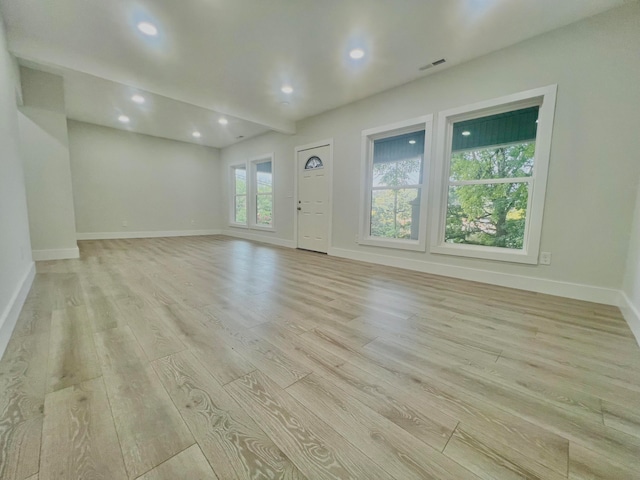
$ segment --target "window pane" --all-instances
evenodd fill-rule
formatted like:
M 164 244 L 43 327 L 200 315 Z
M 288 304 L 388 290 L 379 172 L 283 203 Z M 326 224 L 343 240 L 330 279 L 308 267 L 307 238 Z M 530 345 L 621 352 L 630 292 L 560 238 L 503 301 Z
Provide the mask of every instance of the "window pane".
M 485 148 L 455 152 L 451 156 L 450 181 L 458 181 L 484 179 L 527 177 L 532 175 L 533 171 L 535 148 L 535 143 L 531 142 L 498 147 Z
M 372 183 L 373 187 L 388 186 L 418 185 L 422 183 L 422 172 L 425 130 L 379 139 L 373 142 L 373 176 Z
M 522 109 L 509 111 L 497 114 L 457 122 L 453 124 L 452 151 L 468 150 L 517 143 L 526 143 L 535 140 L 537 133 L 537 123 L 540 106 L 535 106 Z
M 371 214 L 371 236 L 376 237 L 418 240 L 420 209 L 420 189 L 416 188 L 409 189 L 390 189 L 376 190 L 372 191 Z
M 421 183 L 422 161 L 422 157 L 416 157 L 392 162 L 373 164 L 373 187 L 388 186 L 418 185 Z
M 246 203 L 246 196 L 242 195 L 243 196 L 235 196 L 235 223 L 247 224 Z
M 272 162 L 270 161 L 256 164 L 256 177 L 257 193 L 268 193 L 272 192 Z
M 271 226 L 273 221 L 273 196 L 270 194 L 262 195 L 257 195 L 256 204 L 256 224 L 261 225 Z
M 445 242 L 450 243 L 470 244 L 513 249 L 522 249 L 524 244 L 524 236 L 528 197 L 528 183 L 505 183 L 501 184 L 492 184 L 453 186 L 449 187 L 445 237 Z
M 246 167 L 234 167 L 235 181 L 235 194 L 247 194 L 246 185 Z

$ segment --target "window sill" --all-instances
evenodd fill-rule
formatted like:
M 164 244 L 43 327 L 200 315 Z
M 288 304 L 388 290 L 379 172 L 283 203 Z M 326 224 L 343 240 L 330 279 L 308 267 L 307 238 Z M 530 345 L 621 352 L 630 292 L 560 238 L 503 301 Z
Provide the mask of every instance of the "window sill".
M 361 245 L 374 246 L 378 247 L 425 252 L 425 245 L 418 241 L 414 240 L 400 240 L 376 238 L 372 237 L 368 237 L 359 240 L 357 244 Z
M 229 222 L 229 226 L 235 228 L 240 228 L 247 229 L 249 228 L 246 224 L 230 223 Z
M 252 225 L 249 228 L 252 230 L 257 230 L 270 232 L 274 232 L 276 231 L 274 227 L 270 226 Z
M 493 247 L 486 247 L 470 245 L 456 244 L 442 244 L 430 247 L 430 252 L 436 254 L 450 255 L 505 262 L 531 264 L 535 265 L 538 264 L 537 254 L 528 253 L 524 250 L 519 251 Z

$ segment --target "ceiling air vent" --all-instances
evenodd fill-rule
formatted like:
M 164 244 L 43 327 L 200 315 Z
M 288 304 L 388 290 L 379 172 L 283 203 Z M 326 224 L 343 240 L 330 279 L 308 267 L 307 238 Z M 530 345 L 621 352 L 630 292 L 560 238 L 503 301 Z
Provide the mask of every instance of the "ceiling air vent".
M 433 67 L 436 66 L 440 65 L 446 62 L 446 61 L 444 58 L 423 66 L 419 68 L 420 71 L 424 71 Z

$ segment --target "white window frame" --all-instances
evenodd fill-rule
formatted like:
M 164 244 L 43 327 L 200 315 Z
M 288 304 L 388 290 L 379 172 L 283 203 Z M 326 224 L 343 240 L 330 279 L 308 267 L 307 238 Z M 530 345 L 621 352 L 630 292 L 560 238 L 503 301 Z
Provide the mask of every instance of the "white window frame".
M 430 253 L 443 254 L 519 263 L 537 264 L 539 252 L 553 127 L 556 99 L 557 85 L 548 86 L 440 112 L 438 116 L 438 138 L 433 190 L 435 195 L 430 228 L 432 233 Z M 537 131 L 533 175 L 525 180 L 529 185 L 527 212 L 523 250 L 473 245 L 445 243 L 446 214 L 448 203 L 448 195 L 453 123 L 494 114 L 530 107 L 540 105 Z
M 433 115 L 428 115 L 362 131 L 361 160 L 361 192 L 360 221 L 358 244 L 424 252 L 426 248 L 427 228 L 427 211 L 429 191 L 429 175 L 431 159 L 431 151 L 433 132 Z M 373 166 L 373 152 L 374 140 L 413 132 L 425 130 L 425 140 L 423 162 L 422 183 L 418 185 L 410 185 L 405 188 L 420 188 L 421 193 L 419 229 L 418 240 L 396 239 L 390 239 L 370 236 L 371 209 Z
M 275 203 L 275 157 L 274 153 L 268 153 L 249 159 L 250 170 L 248 191 L 251 202 L 247 204 L 248 212 L 248 220 L 249 228 L 257 230 L 275 231 L 276 214 Z M 257 164 L 271 162 L 272 184 L 271 196 L 272 200 L 272 223 L 270 226 L 257 224 L 257 198 L 258 194 L 257 183 Z
M 229 210 L 229 225 L 233 227 L 244 228 L 248 228 L 249 224 L 249 211 L 248 213 L 249 205 L 249 180 L 250 176 L 247 162 L 233 163 L 229 167 L 230 189 L 230 193 L 229 197 L 230 201 Z M 247 216 L 247 223 L 240 223 L 235 221 L 235 204 L 237 196 L 246 196 Z M 236 183 L 235 170 L 239 168 L 244 168 L 246 172 L 246 195 L 240 195 L 236 194 Z

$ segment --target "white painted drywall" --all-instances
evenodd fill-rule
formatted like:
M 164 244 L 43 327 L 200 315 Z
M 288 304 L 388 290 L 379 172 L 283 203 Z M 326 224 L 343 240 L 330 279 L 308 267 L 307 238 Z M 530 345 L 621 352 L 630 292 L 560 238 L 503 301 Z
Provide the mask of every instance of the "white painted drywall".
M 220 171 L 219 153 L 217 149 L 144 135 L 73 121 L 68 121 L 73 189 L 78 234 L 107 233 L 154 232 L 170 232 L 219 229 L 221 220 Z
M 269 133 L 238 144 L 231 148 L 222 150 L 222 155 L 224 167 L 222 184 L 223 198 L 222 220 L 228 231 L 249 238 L 257 238 L 271 239 L 275 244 L 284 245 L 293 240 L 293 218 L 292 211 L 294 207 L 294 173 L 293 152 L 297 136 L 289 136 L 276 133 Z M 228 200 L 230 183 L 230 166 L 270 153 L 274 153 L 274 183 L 276 191 L 274 198 L 275 205 L 274 212 L 274 231 L 256 230 L 249 231 L 245 228 L 229 226 L 230 220 L 230 209 Z M 278 239 L 287 240 L 279 243 Z
M 64 108 L 64 88 L 63 77 L 23 67 L 20 70 L 24 105 L 20 107 L 19 124 L 21 155 L 24 167 L 31 236 L 31 243 L 35 260 L 44 259 L 78 257 L 71 176 L 66 114 Z
M 413 262 L 430 262 L 441 266 L 473 268 L 477 272 L 492 272 L 601 287 L 610 295 L 621 287 L 640 162 L 636 159 L 640 146 L 640 116 L 636 113 L 640 102 L 640 64 L 637 47 L 640 43 L 640 4 L 634 3 L 599 15 L 428 77 L 298 123 L 296 136 L 269 134 L 221 150 L 224 166 L 269 151 L 275 151 L 278 163 L 276 191 L 278 238 L 287 241 L 293 240 L 294 199 L 286 198 L 293 190 L 294 146 L 334 137 L 334 160 L 333 247 L 362 254 L 370 253 Z M 541 246 L 542 251 L 553 252 L 553 261 L 551 266 L 531 266 L 356 245 L 354 238 L 358 231 L 360 196 L 360 142 L 362 130 L 551 84 L 558 84 L 558 97 Z M 224 202 L 228 201 L 226 184 Z
M 16 95 L 19 82 L 17 65 L 7 50 L 3 20 L 0 15 L 0 357 L 3 352 L 12 330 L 26 292 L 32 278 L 28 276 L 33 267 L 30 245 L 28 215 L 23 170 L 19 152 Z

